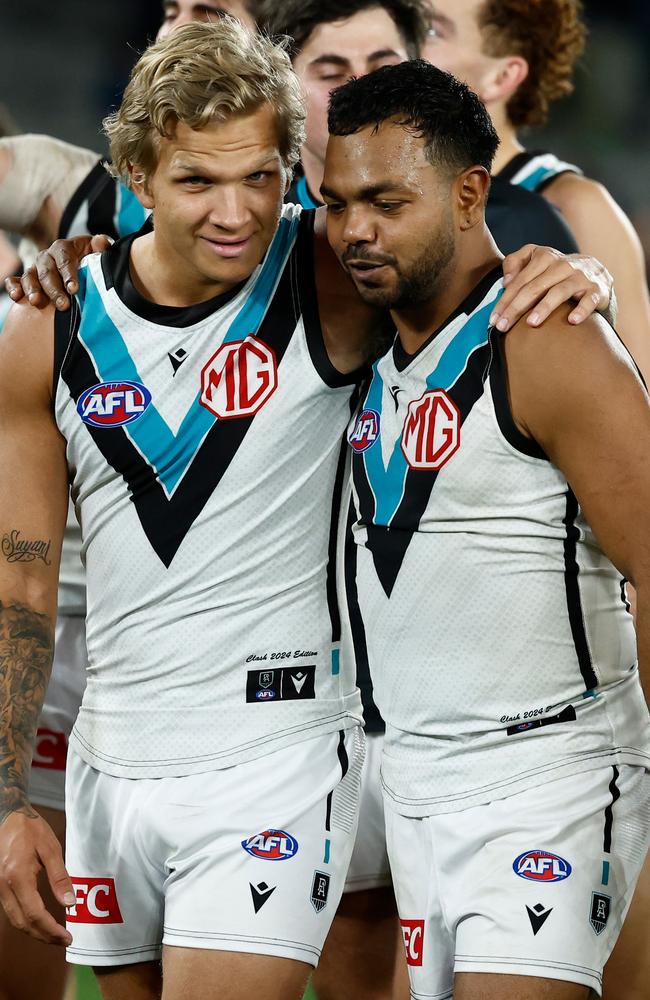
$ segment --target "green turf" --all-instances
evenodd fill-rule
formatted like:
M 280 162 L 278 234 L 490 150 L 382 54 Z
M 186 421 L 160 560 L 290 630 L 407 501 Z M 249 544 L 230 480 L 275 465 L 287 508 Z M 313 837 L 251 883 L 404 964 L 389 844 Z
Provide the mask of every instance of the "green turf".
M 76 967 L 77 985 L 77 995 L 76 1000 L 101 1000 L 101 996 L 97 987 L 94 975 L 91 970 L 83 967 Z M 304 1000 L 316 1000 L 316 996 L 310 986 L 306 992 Z

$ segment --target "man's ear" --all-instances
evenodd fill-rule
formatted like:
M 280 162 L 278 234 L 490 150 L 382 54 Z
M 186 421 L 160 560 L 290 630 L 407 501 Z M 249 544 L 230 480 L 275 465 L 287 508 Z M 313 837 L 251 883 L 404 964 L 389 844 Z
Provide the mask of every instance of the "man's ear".
M 457 207 L 459 215 L 460 231 L 467 231 L 475 226 L 484 219 L 485 206 L 489 192 L 490 176 L 485 168 L 477 165 L 465 170 L 456 180 L 457 192 Z
M 521 56 L 514 55 L 490 60 L 493 64 L 482 80 L 479 95 L 486 105 L 500 101 L 507 102 L 526 79 L 529 73 L 528 62 Z
M 150 209 L 154 209 L 154 201 L 150 191 L 147 173 L 138 164 L 129 164 L 128 167 L 130 176 L 131 188 L 144 208 Z

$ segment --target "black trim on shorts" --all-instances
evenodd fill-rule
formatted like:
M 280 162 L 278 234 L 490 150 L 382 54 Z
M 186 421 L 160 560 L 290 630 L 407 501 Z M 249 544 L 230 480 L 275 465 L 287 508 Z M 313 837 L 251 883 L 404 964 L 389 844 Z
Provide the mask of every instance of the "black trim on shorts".
M 619 771 L 617 765 L 612 766 L 613 776 L 609 785 L 609 789 L 612 799 L 605 810 L 605 817 L 603 847 L 604 853 L 610 854 L 611 852 L 613 821 L 613 809 L 615 802 L 620 798 L 620 790 L 617 784 L 617 780 L 619 776 Z
M 341 778 L 343 779 L 346 775 L 349 769 L 349 760 L 345 744 L 345 731 L 341 730 L 339 733 L 339 742 L 337 750 L 337 754 L 341 767 L 342 773 Z
M 576 522 L 579 510 L 578 502 L 570 487 L 566 490 L 566 513 L 563 522 L 566 528 L 566 536 L 564 540 L 565 586 L 568 615 L 578 663 L 587 692 L 598 687 L 598 679 L 594 670 L 588 645 L 582 609 L 579 582 L 580 569 L 577 560 L 577 547 L 580 535 Z

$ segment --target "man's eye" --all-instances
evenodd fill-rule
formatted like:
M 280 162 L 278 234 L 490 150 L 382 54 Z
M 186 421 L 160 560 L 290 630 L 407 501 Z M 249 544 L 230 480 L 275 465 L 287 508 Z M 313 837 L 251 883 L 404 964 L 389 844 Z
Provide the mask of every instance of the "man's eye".
M 343 210 L 344 206 L 340 203 L 330 203 L 332 202 L 326 204 L 326 207 L 328 214 L 340 214 Z
M 270 172 L 266 171 L 257 171 L 247 176 L 247 180 L 255 183 L 259 183 L 264 181 L 271 176 Z
M 380 211 L 386 213 L 398 209 L 402 203 L 396 202 L 377 202 L 376 206 Z
M 193 175 L 180 178 L 179 183 L 191 186 L 204 186 L 209 184 L 210 182 L 207 178 L 197 175 Z

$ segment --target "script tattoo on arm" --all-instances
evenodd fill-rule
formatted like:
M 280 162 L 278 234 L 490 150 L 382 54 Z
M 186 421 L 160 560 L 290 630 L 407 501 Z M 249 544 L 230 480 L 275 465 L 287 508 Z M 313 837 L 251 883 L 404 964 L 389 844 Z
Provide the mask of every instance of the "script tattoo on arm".
M 27 786 L 38 720 L 51 671 L 53 655 L 53 624 L 49 616 L 19 604 L 5 604 L 0 601 L 0 825 L 12 812 L 20 812 L 33 819 L 39 815 L 30 806 L 27 796 Z
M 14 529 L 3 536 L 1 544 L 2 552 L 8 563 L 21 562 L 32 562 L 38 559 L 44 562 L 47 566 L 52 565 L 48 555 L 51 547 L 51 540 L 30 540 L 22 538 L 20 531 Z

